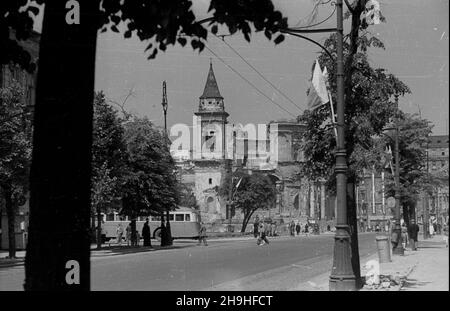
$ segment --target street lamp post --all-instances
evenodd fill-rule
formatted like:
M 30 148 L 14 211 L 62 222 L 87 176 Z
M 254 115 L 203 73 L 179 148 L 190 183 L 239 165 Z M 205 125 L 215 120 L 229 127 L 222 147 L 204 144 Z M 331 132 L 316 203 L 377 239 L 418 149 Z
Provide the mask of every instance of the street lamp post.
M 345 146 L 345 113 L 344 90 L 343 39 L 343 0 L 336 0 L 337 28 L 313 29 L 299 29 L 289 28 L 280 30 L 281 32 L 307 40 L 322 48 L 333 60 L 333 55 L 323 46 L 317 42 L 298 33 L 317 33 L 336 32 L 337 68 L 337 149 L 335 154 L 336 160 L 335 170 L 337 183 L 336 188 L 337 206 L 335 243 L 334 250 L 333 264 L 329 282 L 329 289 L 334 291 L 341 290 L 356 290 L 357 286 L 356 277 L 353 271 L 351 260 L 350 230 L 347 219 L 347 156 Z M 210 17 L 199 22 L 200 23 L 208 22 L 212 19 Z
M 395 167 L 394 171 L 395 193 L 394 197 L 395 199 L 395 213 L 394 217 L 395 223 L 394 229 L 392 233 L 391 241 L 395 243 L 393 247 L 392 253 L 395 255 L 404 255 L 404 249 L 402 244 L 401 223 L 401 215 L 400 192 L 400 161 L 399 138 L 399 132 L 398 119 L 396 118 L 395 122 L 395 126 L 391 128 L 386 128 L 385 130 L 395 130 L 394 143 L 394 147 L 395 151 L 394 155 Z M 395 94 L 395 100 L 398 112 L 398 94 Z M 392 140 L 392 137 L 386 134 L 384 135 Z
M 395 245 L 393 249 L 393 255 L 404 255 L 404 249 L 402 243 L 401 224 L 400 226 L 401 218 L 400 195 L 400 166 L 399 143 L 399 133 L 398 120 L 396 120 L 395 133 L 395 200 L 396 204 L 395 217 L 395 227 L 394 232 L 397 243 Z M 395 97 L 397 108 L 398 111 L 398 94 L 396 94 Z
M 336 0 L 337 11 L 337 40 L 336 44 L 337 50 L 337 131 L 338 133 L 335 170 L 337 183 L 336 187 L 337 197 L 337 216 L 333 263 L 329 284 L 329 289 L 334 291 L 343 290 L 356 290 L 356 277 L 353 271 L 351 261 L 351 250 L 349 228 L 347 218 L 347 164 L 345 144 L 345 135 L 344 128 L 345 124 L 344 79 L 343 48 L 343 0 Z
M 166 140 L 168 138 L 167 127 L 167 115 L 168 105 L 167 96 L 166 85 L 166 81 L 163 81 L 163 93 L 162 104 L 164 115 L 164 135 Z M 169 209 L 167 209 L 166 212 L 166 228 L 165 226 L 166 241 L 167 245 L 171 245 L 173 244 L 172 240 L 171 233 L 169 214 Z M 163 223 L 163 216 L 161 220 Z

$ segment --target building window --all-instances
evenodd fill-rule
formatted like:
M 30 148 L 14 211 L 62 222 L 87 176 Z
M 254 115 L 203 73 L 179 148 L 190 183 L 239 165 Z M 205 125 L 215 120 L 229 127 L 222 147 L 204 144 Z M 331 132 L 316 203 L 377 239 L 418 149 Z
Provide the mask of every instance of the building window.
M 212 178 L 209 178 L 209 185 L 213 184 L 212 183 Z
M 442 155 L 445 155 L 445 152 L 442 152 Z

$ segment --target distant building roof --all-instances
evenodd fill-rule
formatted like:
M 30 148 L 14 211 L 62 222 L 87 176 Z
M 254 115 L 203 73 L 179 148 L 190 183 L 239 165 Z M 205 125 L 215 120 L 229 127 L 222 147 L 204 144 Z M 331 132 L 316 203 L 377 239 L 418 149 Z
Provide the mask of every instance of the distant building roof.
M 449 136 L 447 135 L 436 135 L 434 136 L 429 136 L 429 143 L 428 148 L 449 148 Z
M 214 73 L 212 66 L 212 63 L 210 63 L 209 74 L 208 72 L 207 80 L 205 86 L 204 91 L 200 99 L 205 98 L 219 98 L 223 99 L 223 98 L 220 93 L 218 87 Z

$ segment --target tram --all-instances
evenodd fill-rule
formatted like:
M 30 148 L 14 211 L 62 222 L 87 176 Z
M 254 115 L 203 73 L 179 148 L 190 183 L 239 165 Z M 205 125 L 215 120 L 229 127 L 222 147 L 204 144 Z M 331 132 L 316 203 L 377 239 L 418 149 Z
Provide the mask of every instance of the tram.
M 197 239 L 200 227 L 200 216 L 199 212 L 191 208 L 183 207 L 179 207 L 177 210 L 169 212 L 169 218 L 172 238 L 177 239 L 185 238 L 192 239 Z M 106 214 L 102 213 L 103 221 L 102 226 L 102 230 L 104 233 L 107 241 L 113 239 L 117 239 L 117 229 L 119 224 L 121 224 L 124 231 L 124 238 L 126 233 L 126 228 L 131 221 L 130 217 L 121 215 L 117 212 L 111 212 L 113 213 Z M 147 217 L 149 220 L 149 224 L 153 239 L 161 240 L 161 216 L 141 216 L 136 218 L 136 229 L 139 234 L 141 234 L 143 226 Z

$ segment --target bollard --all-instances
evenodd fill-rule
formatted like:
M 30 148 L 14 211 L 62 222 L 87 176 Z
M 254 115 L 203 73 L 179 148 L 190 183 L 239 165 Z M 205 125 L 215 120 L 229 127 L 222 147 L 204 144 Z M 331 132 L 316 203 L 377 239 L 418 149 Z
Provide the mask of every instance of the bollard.
M 390 262 L 391 260 L 390 250 L 389 239 L 387 236 L 377 236 L 376 238 L 378 254 L 380 263 L 386 262 Z

